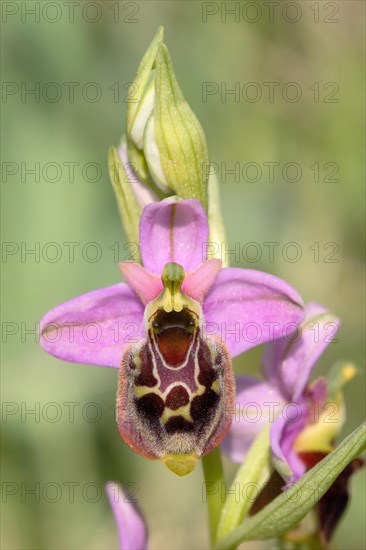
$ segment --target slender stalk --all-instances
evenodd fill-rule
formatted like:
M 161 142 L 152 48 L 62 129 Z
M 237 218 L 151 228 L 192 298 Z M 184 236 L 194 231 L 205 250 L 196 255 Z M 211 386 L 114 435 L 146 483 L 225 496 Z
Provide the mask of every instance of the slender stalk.
M 230 489 L 228 496 L 223 504 L 219 525 L 217 530 L 218 540 L 224 538 L 243 521 L 258 495 L 258 487 L 261 491 L 269 479 L 271 474 L 270 459 L 270 448 L 269 425 L 262 430 L 254 441 L 249 450 L 244 461 L 238 470 Z M 238 490 L 241 498 L 237 500 Z M 246 490 L 244 494 L 244 487 Z
M 216 447 L 211 453 L 202 458 L 202 463 L 205 482 L 206 499 L 208 507 L 209 522 L 211 545 L 213 547 L 215 546 L 217 538 L 217 529 L 223 504 L 221 497 L 221 489 L 224 482 L 223 470 L 221 456 L 220 448 Z
M 276 546 L 276 550 L 289 550 L 287 545 L 283 538 L 277 538 L 275 542 Z
M 323 548 L 323 546 L 316 536 L 310 536 L 302 542 L 287 541 L 282 537 L 276 539 L 276 550 L 319 550 Z

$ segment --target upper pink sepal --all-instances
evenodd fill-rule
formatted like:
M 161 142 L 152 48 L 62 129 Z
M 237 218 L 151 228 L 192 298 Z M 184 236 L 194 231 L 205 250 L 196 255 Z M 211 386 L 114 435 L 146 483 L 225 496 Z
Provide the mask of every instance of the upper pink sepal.
M 175 262 L 181 265 L 187 271 L 193 270 L 199 265 L 206 260 L 206 249 L 209 233 L 207 218 L 204 210 L 199 201 L 195 199 L 178 200 L 170 198 L 156 203 L 150 204 L 144 208 L 140 222 L 140 243 L 141 255 L 144 267 L 149 271 L 156 274 L 161 274 L 165 265 L 170 262 Z

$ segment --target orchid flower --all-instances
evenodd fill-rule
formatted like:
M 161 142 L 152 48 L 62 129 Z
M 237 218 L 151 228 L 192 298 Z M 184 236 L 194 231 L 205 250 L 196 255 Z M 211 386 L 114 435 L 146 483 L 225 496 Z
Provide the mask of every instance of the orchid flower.
M 245 376 L 236 376 L 237 400 L 240 410 L 246 412 L 246 419 L 240 418 L 233 426 L 223 442 L 222 448 L 234 462 L 242 462 L 253 440 L 266 423 L 271 422 L 270 431 L 271 450 L 275 473 L 255 503 L 253 509 L 254 514 L 279 492 L 284 479 L 287 488 L 334 449 L 334 442 L 345 421 L 345 409 L 340 388 L 355 375 L 355 368 L 349 364 L 336 369 L 329 379 L 320 378 L 309 385 L 309 378 L 316 361 L 331 341 L 339 327 L 339 320 L 318 303 L 308 303 L 305 308 L 306 316 L 291 343 L 287 337 L 267 344 L 263 357 L 263 367 L 264 381 Z M 306 521 L 294 531 L 287 533 L 286 538 L 295 542 L 318 534 L 322 547 L 327 548 L 328 543 L 346 507 L 349 498 L 348 489 L 349 478 L 364 462 L 358 458 L 350 463 L 316 505 L 317 521 Z M 276 419 L 270 417 L 278 412 Z
M 142 60 L 130 88 L 126 124 L 121 142 L 109 151 L 109 171 L 126 238 L 139 247 L 138 262 L 123 261 L 119 265 L 124 281 L 71 299 L 48 312 L 40 322 L 40 342 L 47 352 L 66 361 L 86 363 L 118 369 L 116 420 L 121 438 L 136 452 L 146 458 L 163 462 L 175 474 L 183 476 L 191 472 L 202 457 L 212 548 L 234 548 L 245 540 L 267 540 L 275 536 L 302 544 L 303 540 L 291 530 L 316 509 L 318 522 L 305 541 L 327 543 L 348 501 L 348 477 L 363 463 L 358 457 L 366 442 L 362 425 L 334 451 L 334 441 L 345 419 L 341 385 L 354 374 L 348 366 L 333 380 L 320 379 L 309 385 L 309 378 L 314 364 L 338 329 L 339 320 L 316 303 L 305 307 L 298 293 L 286 282 L 270 274 L 248 269 L 230 268 L 221 260 L 220 245 L 226 248 L 225 230 L 221 214 L 219 186 L 211 168 L 204 130 L 182 94 L 160 26 Z M 121 550 L 147 550 L 148 536 L 144 520 L 117 483 L 109 482 L 105 488 L 118 527 Z M 232 358 L 264 342 L 263 381 L 248 376 L 233 377 Z M 241 463 L 251 445 L 251 449 L 233 481 L 235 500 L 223 500 L 224 479 L 219 444 L 236 461 Z M 299 484 L 305 488 L 299 504 L 293 507 L 291 499 L 269 498 L 266 492 L 274 476 L 279 480 L 278 491 L 293 484 L 310 468 Z M 255 487 L 265 485 L 253 504 L 249 498 L 237 499 L 236 487 Z M 235 408 L 235 384 L 238 391 L 237 400 L 241 410 L 254 410 L 255 419 L 242 418 L 233 424 Z M 327 423 L 324 408 L 333 397 L 338 405 L 334 423 Z M 307 497 L 312 486 L 319 488 L 319 495 L 314 502 Z M 268 509 L 255 514 L 270 501 Z M 255 517 L 243 519 L 250 510 Z M 276 471 L 272 475 L 270 454 Z M 311 467 L 330 453 L 317 467 Z
M 303 319 L 303 306 L 300 296 L 290 285 L 274 276 L 253 270 L 234 268 L 222 268 L 218 259 L 206 260 L 205 251 L 209 229 L 206 215 L 198 199 L 178 200 L 170 198 L 144 207 L 140 224 L 140 248 L 143 265 L 124 261 L 119 265 L 127 282 L 90 292 L 54 308 L 41 321 L 41 342 L 46 351 L 65 360 L 119 368 L 117 419 L 120 434 L 133 450 L 150 459 L 161 459 L 175 474 L 184 475 L 193 469 L 198 458 L 208 453 L 221 442 L 231 425 L 234 400 L 234 380 L 231 365 L 231 358 L 258 344 L 280 337 L 288 326 L 296 327 Z
M 312 385 L 308 386 L 309 377 L 318 358 L 328 345 L 339 327 L 339 320 L 319 304 L 311 303 L 305 307 L 306 316 L 297 334 L 291 338 L 282 338 L 267 344 L 263 357 L 263 368 L 264 382 L 253 377 L 241 376 L 236 377 L 237 395 L 237 402 L 242 412 L 253 410 L 254 422 L 246 422 L 242 419 L 232 425 L 231 430 L 223 444 L 223 449 L 236 462 L 242 462 L 247 450 L 259 431 L 268 421 L 272 421 L 270 432 L 272 453 L 274 465 L 287 484 L 293 483 L 303 475 L 306 470 L 306 466 L 298 454 L 304 447 L 301 442 L 306 442 L 307 450 L 311 444 L 313 451 L 329 451 L 331 441 L 340 429 L 343 418 L 339 418 L 336 423 L 329 423 L 326 437 L 314 437 L 315 433 L 308 435 L 308 431 L 315 432 L 311 422 L 315 412 L 323 409 L 327 395 L 327 385 L 325 379 L 321 378 Z M 271 414 L 278 414 L 274 420 L 270 418 Z M 260 418 L 256 421 L 259 416 L 256 409 L 260 410 Z
M 134 505 L 128 500 L 128 496 L 125 495 L 120 485 L 114 482 L 108 482 L 105 487 L 105 490 L 113 512 L 119 535 L 119 546 L 120 550 L 147 550 L 148 538 L 147 529 L 143 517 Z

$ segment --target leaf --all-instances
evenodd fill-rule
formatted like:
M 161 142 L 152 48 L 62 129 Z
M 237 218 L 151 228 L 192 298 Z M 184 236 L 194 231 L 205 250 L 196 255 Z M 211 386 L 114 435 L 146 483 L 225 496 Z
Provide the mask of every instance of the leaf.
M 184 97 L 176 79 L 168 50 L 164 44 L 159 44 L 156 62 L 155 93 L 154 126 L 156 140 L 160 156 L 160 161 L 166 180 L 175 193 L 184 198 L 196 198 L 200 200 L 203 206 L 207 211 L 207 184 L 208 176 L 206 168 L 208 164 L 208 152 L 206 140 L 203 129 Z
M 302 518 L 311 510 L 350 462 L 356 458 L 366 447 L 366 425 L 364 422 L 342 442 L 336 449 L 310 470 L 296 483 L 280 495 L 261 511 L 251 518 L 245 521 L 217 544 L 217 549 L 224 549 L 236 547 L 239 543 L 249 540 L 263 540 L 272 539 L 280 536 L 299 523 Z

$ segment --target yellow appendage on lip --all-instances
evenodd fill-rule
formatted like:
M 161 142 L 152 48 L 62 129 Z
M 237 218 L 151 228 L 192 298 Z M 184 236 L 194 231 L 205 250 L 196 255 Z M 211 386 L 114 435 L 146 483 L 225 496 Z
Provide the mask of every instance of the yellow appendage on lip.
M 184 476 L 188 474 L 194 470 L 198 458 L 195 454 L 191 453 L 192 454 L 169 454 L 162 458 L 162 462 L 174 473 L 180 476 Z

